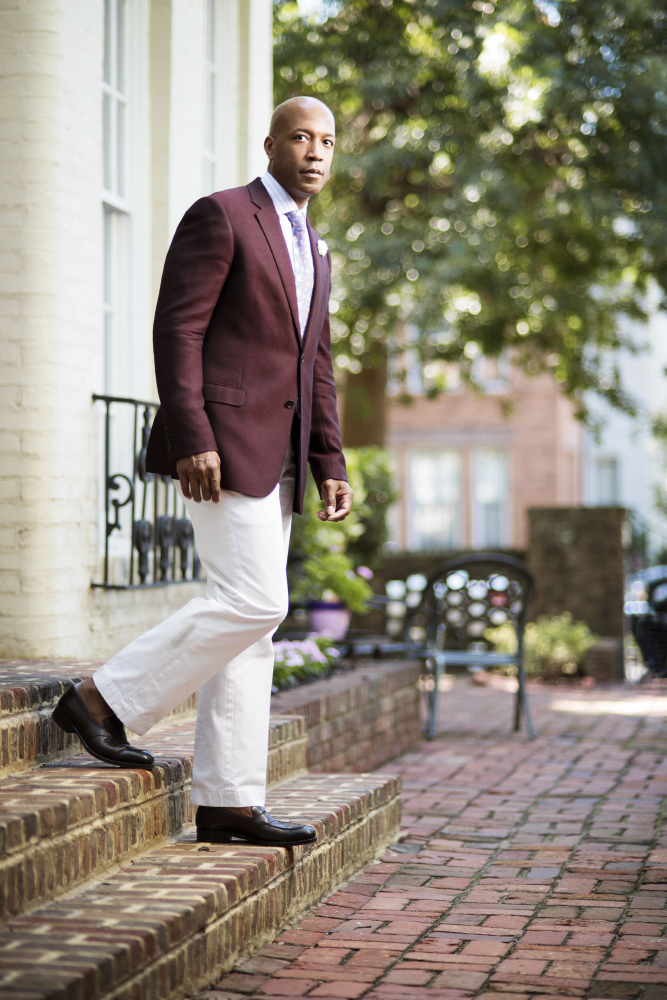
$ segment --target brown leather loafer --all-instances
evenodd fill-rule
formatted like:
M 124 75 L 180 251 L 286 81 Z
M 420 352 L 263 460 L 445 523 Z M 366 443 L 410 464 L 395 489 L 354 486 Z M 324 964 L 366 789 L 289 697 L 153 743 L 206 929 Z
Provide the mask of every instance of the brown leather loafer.
M 135 748 L 129 745 L 123 724 L 113 713 L 101 724 L 96 721 L 77 692 L 76 688 L 72 685 L 59 700 L 52 716 L 53 720 L 60 728 L 69 733 L 74 733 L 78 736 L 87 752 L 102 762 L 125 768 L 133 768 L 152 769 L 154 762 L 153 756 L 147 751 Z
M 230 843 L 235 837 L 251 844 L 290 847 L 299 845 L 316 843 L 317 835 L 314 827 L 277 820 L 262 807 L 252 807 L 252 818 L 222 807 L 213 807 L 199 806 L 196 815 L 197 840 L 201 842 L 214 843 Z

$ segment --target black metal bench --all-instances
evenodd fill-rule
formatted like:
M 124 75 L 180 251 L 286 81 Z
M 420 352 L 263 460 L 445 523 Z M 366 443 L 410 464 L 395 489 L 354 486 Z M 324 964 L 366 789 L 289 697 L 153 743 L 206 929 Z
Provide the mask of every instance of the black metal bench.
M 406 624 L 407 655 L 423 658 L 432 679 L 433 686 L 429 693 L 428 739 L 434 739 L 436 732 L 436 718 L 439 683 L 448 666 L 464 666 L 481 668 L 511 664 L 517 666 L 518 684 L 514 714 L 514 730 L 520 730 L 522 716 L 529 739 L 535 739 L 535 733 L 528 704 L 523 656 L 523 640 L 527 607 L 535 588 L 535 580 L 530 570 L 521 560 L 504 554 L 488 553 L 475 553 L 452 559 L 440 566 L 429 578 L 420 604 L 408 618 Z M 518 649 L 514 655 L 494 652 L 485 647 L 484 632 L 488 627 L 497 627 L 506 623 L 514 627 Z

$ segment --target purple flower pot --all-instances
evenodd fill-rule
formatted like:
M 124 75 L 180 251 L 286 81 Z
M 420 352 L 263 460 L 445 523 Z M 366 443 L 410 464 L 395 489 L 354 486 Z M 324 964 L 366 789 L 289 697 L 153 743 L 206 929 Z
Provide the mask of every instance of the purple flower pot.
M 310 618 L 311 630 L 320 634 L 325 633 L 335 640 L 342 640 L 346 635 L 349 628 L 351 617 L 351 612 L 344 604 L 313 601 L 310 605 Z

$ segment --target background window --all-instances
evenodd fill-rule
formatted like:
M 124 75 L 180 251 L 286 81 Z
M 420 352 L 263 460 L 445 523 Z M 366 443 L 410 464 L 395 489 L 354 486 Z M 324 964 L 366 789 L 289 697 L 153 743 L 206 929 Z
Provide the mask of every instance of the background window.
M 127 179 L 126 170 L 128 121 L 127 24 L 127 0 L 104 0 L 104 54 L 102 92 L 103 176 L 103 333 L 104 339 L 103 362 L 104 366 L 103 381 L 105 394 L 126 393 L 128 365 L 123 363 L 121 338 L 127 334 L 127 310 L 129 306 L 129 288 Z
M 205 125 L 204 148 L 204 193 L 210 193 L 218 189 L 219 144 L 218 139 L 218 119 L 219 115 L 218 98 L 220 69 L 219 62 L 219 47 L 218 43 L 219 23 L 218 0 L 206 0 L 206 41 L 204 65 L 205 69 Z
M 103 149 L 103 185 L 105 192 L 122 199 L 126 196 L 126 135 L 127 131 L 126 56 L 126 0 L 105 0 L 104 41 L 104 59 L 102 93 Z
M 460 543 L 460 524 L 461 464 L 459 452 L 452 450 L 414 452 L 409 457 L 409 548 L 445 550 L 458 547 Z
M 511 366 L 507 354 L 496 358 L 480 355 L 472 362 L 472 377 L 485 394 L 505 394 L 509 388 L 511 372 Z
M 483 448 L 475 451 L 473 457 L 473 545 L 477 548 L 486 548 L 501 547 L 507 544 L 507 464 L 505 452 L 498 450 Z
M 596 458 L 594 472 L 595 480 L 594 484 L 595 492 L 595 504 L 603 506 L 607 505 L 612 506 L 618 504 L 618 463 L 615 457 Z

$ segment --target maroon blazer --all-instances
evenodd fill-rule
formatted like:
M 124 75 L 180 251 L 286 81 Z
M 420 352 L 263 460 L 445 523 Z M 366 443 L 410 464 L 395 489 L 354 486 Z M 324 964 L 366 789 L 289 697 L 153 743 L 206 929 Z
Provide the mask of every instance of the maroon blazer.
M 297 470 L 294 510 L 302 513 L 308 461 L 318 487 L 326 478 L 347 479 L 338 423 L 330 343 L 328 301 L 331 287 L 329 254 L 321 256 L 317 250 L 317 233 L 308 225 L 314 264 L 314 288 L 308 324 L 301 343 L 294 274 L 277 212 L 262 182 L 258 178 L 248 185 L 201 198 L 188 210 L 178 226 L 166 258 L 154 321 L 154 351 L 158 392 L 161 404 L 154 421 L 147 450 L 147 471 L 176 477 L 176 461 L 182 457 L 215 449 L 221 456 L 221 488 L 257 497 L 269 495 L 279 480 L 294 420 Z

